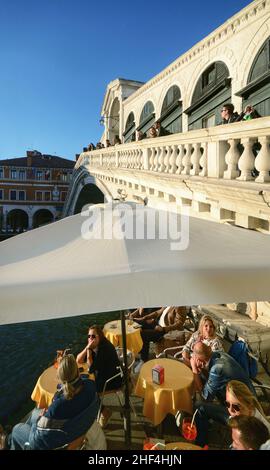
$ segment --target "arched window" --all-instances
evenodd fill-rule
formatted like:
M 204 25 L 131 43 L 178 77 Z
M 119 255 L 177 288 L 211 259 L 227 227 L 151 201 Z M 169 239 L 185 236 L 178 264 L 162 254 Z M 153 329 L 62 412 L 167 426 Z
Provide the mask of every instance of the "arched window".
M 247 85 L 243 89 L 236 93 L 237 96 L 241 96 L 243 99 L 243 110 L 248 103 L 255 107 L 258 112 L 261 116 L 265 116 L 270 115 L 270 36 L 265 42 L 258 52 L 253 62 L 248 76 Z
M 150 127 L 154 124 L 155 120 L 155 116 L 154 107 L 153 103 L 149 100 L 144 106 L 140 116 L 140 123 L 136 130 L 140 131 L 144 132 L 142 133 L 146 133 Z
M 210 65 L 201 75 L 196 85 L 192 98 L 191 106 L 184 111 L 188 116 L 189 129 L 196 129 L 214 126 L 220 121 L 220 107 L 226 102 L 231 102 L 231 81 L 229 78 L 229 71 L 226 65 L 222 62 L 218 61 Z
M 124 142 L 130 142 L 135 140 L 135 119 L 134 114 L 135 113 L 131 112 L 128 117 L 126 122 L 124 134 L 123 132 L 124 139 Z
M 167 92 L 162 104 L 161 115 L 159 119 L 161 126 L 171 133 L 177 133 L 182 131 L 182 104 L 180 100 L 181 94 L 179 87 L 174 84 Z

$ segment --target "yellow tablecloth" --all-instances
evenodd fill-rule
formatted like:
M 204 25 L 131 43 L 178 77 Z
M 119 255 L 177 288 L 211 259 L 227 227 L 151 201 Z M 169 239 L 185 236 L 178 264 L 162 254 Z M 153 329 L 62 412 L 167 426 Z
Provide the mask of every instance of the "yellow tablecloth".
M 202 448 L 198 446 L 188 442 L 174 442 L 166 444 L 165 449 L 168 450 L 172 450 L 176 449 L 183 450 L 203 450 Z
M 175 360 L 163 358 L 165 359 L 154 359 L 147 362 L 141 368 L 135 390 L 136 395 L 144 398 L 143 414 L 155 425 L 160 424 L 168 413 L 175 415 L 177 410 L 183 410 L 192 413 L 192 396 L 194 388 L 193 381 L 193 373 L 187 366 L 182 363 Z M 158 364 L 164 367 L 164 382 L 161 386 L 152 382 L 152 367 Z
M 38 379 L 34 389 L 31 395 L 31 399 L 36 402 L 38 408 L 48 408 L 52 401 L 53 397 L 57 390 L 57 384 L 59 383 L 59 379 L 57 377 L 57 369 L 53 366 L 51 366 L 42 373 Z M 82 364 L 79 366 L 84 368 L 84 372 L 86 373 L 88 372 L 88 368 L 87 364 Z M 91 376 L 88 378 L 92 378 Z
M 142 348 L 143 344 L 140 332 L 140 328 L 135 328 L 138 324 L 134 322 L 130 325 L 128 320 L 126 320 L 127 349 L 131 351 L 136 355 Z M 122 341 L 121 320 L 117 320 L 106 323 L 103 329 L 105 337 L 115 346 L 119 346 L 122 347 Z

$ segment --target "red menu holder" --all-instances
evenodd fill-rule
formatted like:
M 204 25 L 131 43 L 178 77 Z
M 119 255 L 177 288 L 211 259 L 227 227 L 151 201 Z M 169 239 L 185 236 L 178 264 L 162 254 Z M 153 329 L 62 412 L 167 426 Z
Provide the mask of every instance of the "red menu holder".
M 164 382 L 164 367 L 161 366 L 161 365 L 157 365 L 152 368 L 152 381 L 157 384 L 163 384 Z

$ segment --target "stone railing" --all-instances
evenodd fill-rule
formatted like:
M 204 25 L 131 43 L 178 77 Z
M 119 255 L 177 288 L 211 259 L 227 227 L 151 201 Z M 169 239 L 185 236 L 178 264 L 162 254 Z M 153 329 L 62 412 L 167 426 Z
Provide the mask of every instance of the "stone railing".
M 215 178 L 263 183 L 270 181 L 270 117 L 265 117 L 246 122 L 242 122 L 191 131 L 153 139 L 147 139 L 140 141 L 88 152 L 82 153 L 75 167 L 86 166 L 90 169 L 133 169 L 152 172 L 188 176 Z

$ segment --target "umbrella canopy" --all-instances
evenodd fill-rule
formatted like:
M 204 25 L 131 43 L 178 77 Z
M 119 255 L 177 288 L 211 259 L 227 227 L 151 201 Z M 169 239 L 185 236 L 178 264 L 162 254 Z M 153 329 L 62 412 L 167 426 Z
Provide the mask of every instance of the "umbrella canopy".
M 181 223 L 187 232 L 187 224 L 175 213 L 171 221 L 164 222 L 168 213 L 133 204 L 123 208 L 123 204 L 111 205 L 91 205 L 91 216 L 83 217 L 79 214 L 15 237 L 0 244 L 0 324 L 46 319 L 123 309 L 141 305 L 148 307 L 155 305 L 185 305 L 269 300 L 270 268 L 270 237 L 257 232 L 189 217 L 188 245 L 178 249 L 174 249 L 174 240 L 160 232 L 170 224 Z M 151 219 L 150 239 L 142 239 L 141 229 Z M 153 215 L 159 218 L 159 223 L 153 222 Z M 114 228 L 111 236 L 112 222 Z M 135 230 L 138 236 L 134 239 Z

